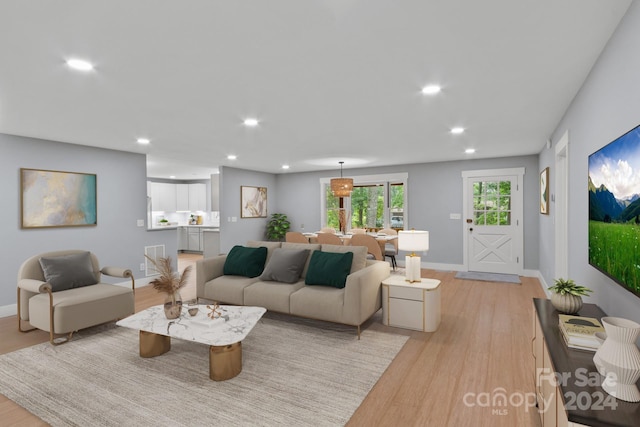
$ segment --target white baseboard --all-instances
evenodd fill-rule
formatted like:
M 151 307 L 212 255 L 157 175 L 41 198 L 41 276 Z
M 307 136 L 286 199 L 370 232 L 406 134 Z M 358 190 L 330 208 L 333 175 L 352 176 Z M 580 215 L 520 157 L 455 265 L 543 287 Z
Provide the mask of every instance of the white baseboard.
M 0 317 L 7 317 L 17 315 L 17 304 L 12 304 L 4 306 L 0 306 Z

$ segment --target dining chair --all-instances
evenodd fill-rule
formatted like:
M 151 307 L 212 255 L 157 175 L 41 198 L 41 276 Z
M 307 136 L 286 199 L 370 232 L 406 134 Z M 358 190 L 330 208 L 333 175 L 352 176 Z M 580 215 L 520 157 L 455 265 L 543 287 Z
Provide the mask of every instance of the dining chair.
M 300 232 L 287 232 L 285 236 L 285 240 L 286 242 L 295 243 L 309 243 L 309 239 L 303 234 Z
M 323 227 L 325 228 L 321 228 L 320 232 L 323 233 L 329 233 L 336 234 L 336 230 L 335 228 L 327 227 Z
M 354 228 L 350 230 L 352 234 L 366 234 L 366 229 L 360 228 Z
M 331 233 L 317 233 L 317 243 L 322 244 L 343 245 L 343 243 L 341 239 L 335 234 Z
M 397 266 L 397 262 L 396 257 L 398 254 L 398 238 L 386 242 L 385 247 L 384 256 L 390 258 L 392 267 L 395 272 Z M 398 234 L 396 230 L 389 228 L 379 230 L 379 234 L 385 234 L 389 236 Z
M 383 261 L 384 259 L 380 245 L 377 240 L 373 237 L 369 235 L 365 234 L 355 234 L 351 237 L 350 242 L 351 246 L 363 246 L 367 247 L 368 254 L 372 255 L 375 260 Z

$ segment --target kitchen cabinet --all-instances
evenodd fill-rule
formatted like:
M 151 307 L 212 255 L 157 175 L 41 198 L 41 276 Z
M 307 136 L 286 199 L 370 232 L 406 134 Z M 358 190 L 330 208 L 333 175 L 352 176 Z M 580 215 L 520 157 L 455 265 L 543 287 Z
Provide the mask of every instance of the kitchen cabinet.
M 176 211 L 191 211 L 189 204 L 189 184 L 176 184 Z
M 180 251 L 184 251 L 188 250 L 188 231 L 187 227 L 178 227 L 178 250 Z
M 150 187 L 152 210 L 156 211 L 175 212 L 177 204 L 176 195 L 176 184 L 166 183 L 150 182 Z
M 219 174 L 212 174 L 210 179 L 211 195 L 211 206 L 210 211 L 220 211 L 219 200 Z
M 188 247 L 187 249 L 191 252 L 202 252 L 202 229 L 199 227 L 189 227 L 188 230 Z
M 216 256 L 220 254 L 219 229 L 204 229 L 202 234 L 203 238 L 203 258 L 208 258 Z
M 188 205 L 190 211 L 206 211 L 206 204 L 207 200 L 206 193 L 206 184 L 202 183 L 196 183 L 192 184 L 188 184 Z
M 179 211 L 191 212 L 200 211 L 206 211 L 207 198 L 206 197 L 206 184 L 202 183 L 195 183 L 193 184 L 176 184 L 176 210 Z

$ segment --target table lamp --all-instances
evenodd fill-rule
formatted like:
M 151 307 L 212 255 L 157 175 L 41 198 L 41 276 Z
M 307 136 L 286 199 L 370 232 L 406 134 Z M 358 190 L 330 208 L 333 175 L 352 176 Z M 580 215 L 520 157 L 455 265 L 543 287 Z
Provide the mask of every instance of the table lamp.
M 429 248 L 429 232 L 427 231 L 409 230 L 411 231 L 399 231 L 398 236 L 398 249 L 401 250 L 411 252 L 411 254 L 405 257 L 405 273 L 406 281 L 411 283 L 416 282 L 420 282 L 421 261 L 420 257 L 415 252 L 427 251 Z

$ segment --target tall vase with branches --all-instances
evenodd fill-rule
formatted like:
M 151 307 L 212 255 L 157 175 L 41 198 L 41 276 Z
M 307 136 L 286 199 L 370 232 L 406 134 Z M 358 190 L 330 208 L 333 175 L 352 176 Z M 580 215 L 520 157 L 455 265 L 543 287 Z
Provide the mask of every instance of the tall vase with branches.
M 180 316 L 182 308 L 182 299 L 179 290 L 185 286 L 191 270 L 191 266 L 186 267 L 181 274 L 173 271 L 171 257 L 158 258 L 157 260 L 151 258 L 145 255 L 148 260 L 153 264 L 159 276 L 149 283 L 158 291 L 166 294 L 165 298 L 164 309 L 165 314 L 168 319 L 174 319 Z

